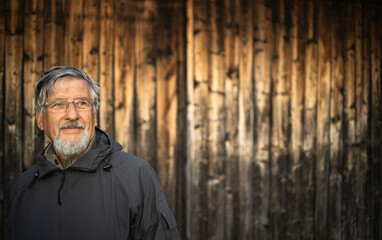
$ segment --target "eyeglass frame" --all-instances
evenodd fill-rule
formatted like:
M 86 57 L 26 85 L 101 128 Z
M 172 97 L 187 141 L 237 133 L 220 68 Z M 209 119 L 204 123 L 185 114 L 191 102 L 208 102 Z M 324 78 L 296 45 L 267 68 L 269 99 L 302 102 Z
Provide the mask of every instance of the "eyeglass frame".
M 92 108 L 94 101 L 92 98 L 79 98 L 72 101 L 69 101 L 65 99 L 56 99 L 50 100 L 45 103 L 42 104 L 41 107 L 47 107 L 47 111 L 54 113 L 65 113 L 67 112 L 69 108 L 69 104 L 72 103 L 77 111 L 87 111 L 91 109 L 93 109 Z M 52 102 L 56 102 L 57 101 L 62 101 L 66 103 L 66 105 L 65 110 L 61 111 L 50 111 L 53 109 L 48 107 L 48 104 Z M 81 109 L 77 108 L 77 105 L 79 105 L 75 103 L 81 100 L 85 100 L 89 102 L 89 109 Z

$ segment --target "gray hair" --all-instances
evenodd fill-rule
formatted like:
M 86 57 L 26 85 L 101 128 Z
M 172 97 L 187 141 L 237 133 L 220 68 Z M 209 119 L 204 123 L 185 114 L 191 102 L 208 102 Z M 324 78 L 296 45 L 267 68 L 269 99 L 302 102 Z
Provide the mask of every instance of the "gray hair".
M 74 67 L 64 66 L 59 66 L 44 72 L 41 78 L 37 83 L 35 87 L 35 107 L 36 111 L 39 111 L 41 116 L 43 115 L 44 111 L 43 105 L 48 93 L 51 93 L 55 91 L 54 87 L 54 83 L 61 79 L 65 77 L 70 77 L 83 79 L 84 83 L 88 84 L 90 88 L 90 95 L 93 101 L 93 111 L 94 113 L 98 110 L 99 106 L 99 95 L 100 89 L 92 79 L 82 70 Z

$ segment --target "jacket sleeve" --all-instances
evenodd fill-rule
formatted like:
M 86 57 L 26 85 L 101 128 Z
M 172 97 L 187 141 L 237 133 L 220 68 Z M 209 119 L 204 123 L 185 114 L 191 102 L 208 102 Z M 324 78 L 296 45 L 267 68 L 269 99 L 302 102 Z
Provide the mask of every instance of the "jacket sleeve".
M 180 239 L 175 219 L 168 205 L 164 194 L 158 180 L 156 173 L 150 166 L 145 164 L 139 170 L 139 183 L 141 198 L 141 207 L 137 218 L 131 229 L 132 238 L 137 239 L 173 240 Z
M 160 219 L 159 223 L 158 224 L 155 236 L 156 237 L 152 239 L 162 240 L 173 239 L 180 239 L 180 238 L 175 220 L 171 211 L 169 207 L 161 212 Z

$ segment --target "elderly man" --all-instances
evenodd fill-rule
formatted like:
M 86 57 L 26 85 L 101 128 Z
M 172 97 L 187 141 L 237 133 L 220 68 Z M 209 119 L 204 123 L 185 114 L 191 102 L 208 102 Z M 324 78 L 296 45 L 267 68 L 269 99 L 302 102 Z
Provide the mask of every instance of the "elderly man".
M 154 171 L 144 160 L 121 151 L 121 145 L 111 139 L 102 131 L 96 128 L 99 102 L 99 88 L 87 74 L 80 69 L 63 66 L 46 71 L 36 86 L 36 120 L 38 126 L 51 140 L 36 164 L 21 175 L 12 189 L 12 206 L 7 226 L 7 239 L 130 239 L 179 239 L 176 223 L 167 203 Z

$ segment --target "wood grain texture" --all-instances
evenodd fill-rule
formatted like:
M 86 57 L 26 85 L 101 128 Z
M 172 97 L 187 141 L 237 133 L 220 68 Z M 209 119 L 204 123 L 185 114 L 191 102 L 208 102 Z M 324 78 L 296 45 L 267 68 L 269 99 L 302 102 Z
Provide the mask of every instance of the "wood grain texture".
M 364 21 L 363 14 L 364 8 L 361 4 L 357 4 L 355 11 L 355 81 L 356 110 L 355 125 L 355 143 L 351 147 L 355 148 L 354 152 L 355 164 L 355 171 L 357 182 L 355 187 L 356 203 L 356 224 L 354 237 L 355 236 L 361 239 L 368 239 L 369 233 L 368 222 L 360 219 L 366 219 L 367 209 L 367 196 L 366 198 L 367 188 L 368 160 L 368 148 L 366 143 L 368 138 L 368 118 L 369 114 L 368 99 L 369 84 L 367 84 L 365 77 L 363 74 L 364 70 L 367 69 L 367 63 L 364 59 L 364 54 L 367 50 L 364 47 L 368 41 L 364 38 L 367 36 L 368 23 Z
M 82 68 L 98 85 L 99 81 L 99 63 L 100 33 L 100 26 L 99 22 L 100 16 L 100 0 L 88 0 L 84 2 L 83 9 L 83 32 L 82 55 Z
M 305 193 L 304 191 L 305 183 L 302 182 L 302 176 L 306 175 L 307 171 L 305 171 L 303 157 L 303 147 L 304 113 L 304 90 L 306 83 L 305 75 L 304 42 L 304 29 L 306 25 L 304 17 L 306 2 L 297 0 L 291 2 L 290 9 L 290 35 L 291 63 L 290 96 L 290 132 L 288 154 L 290 158 L 288 169 L 288 173 L 292 187 L 287 190 L 287 198 L 289 199 L 287 208 L 290 213 L 288 217 L 287 233 L 292 239 L 305 238 L 303 234 L 304 230 L 304 216 L 305 212 L 303 207 Z
M 305 44 L 304 48 L 304 61 L 305 65 L 304 69 L 305 73 L 304 102 L 304 115 L 303 138 L 303 166 L 304 172 L 301 176 L 301 182 L 303 185 L 300 204 L 301 204 L 303 213 L 302 220 L 302 230 L 301 234 L 304 239 L 314 239 L 315 233 L 314 235 L 315 195 L 315 181 L 314 177 L 315 165 L 317 154 L 316 147 L 317 137 L 316 133 L 317 125 L 317 107 L 318 95 L 317 91 L 318 77 L 318 66 L 317 13 L 315 10 L 318 6 L 313 2 L 307 2 L 306 7 L 305 22 L 306 26 L 304 34 L 304 40 Z
M 43 61 L 44 66 L 44 70 L 48 70 L 56 66 L 64 65 L 65 59 L 65 54 L 67 50 L 65 46 L 65 28 L 64 30 L 65 22 L 65 18 L 64 13 L 65 9 L 64 7 L 65 3 L 64 0 L 44 0 L 44 42 L 43 46 L 44 50 L 44 57 Z
M 288 168 L 288 150 L 289 116 L 290 99 L 291 65 L 290 38 L 290 14 L 289 5 L 282 0 L 279 0 L 273 9 L 272 17 L 272 21 L 274 36 L 272 51 L 271 102 L 272 105 L 271 110 L 271 149 L 270 153 L 271 173 L 271 180 L 270 188 L 272 189 L 270 197 L 270 209 L 272 232 L 272 237 L 277 239 L 287 235 L 287 230 L 286 226 L 287 217 L 286 213 L 289 207 L 287 203 L 287 190 L 288 180 L 287 176 Z
M 5 24 L 6 18 L 5 14 L 6 8 L 5 1 L 1 1 L 0 4 L 0 107 L 0 127 L 1 125 L 0 132 L 0 146 L 5 146 L 4 145 L 4 117 L 3 119 L 4 113 L 4 98 L 5 66 L 5 48 L 1 46 L 5 46 L 6 27 Z M 9 195 L 5 190 L 6 189 L 5 185 L 6 173 L 4 168 L 5 164 L 4 153 L 4 148 L 0 147 L 0 175 L 5 177 L 0 178 L 0 239 L 4 234 L 5 228 L 5 224 L 7 220 L 6 212 L 7 204 L 6 206 L 7 199 Z
M 371 228 L 371 238 L 378 239 L 382 238 L 382 230 L 381 232 L 382 224 L 382 208 L 381 204 L 382 198 L 382 176 L 381 178 L 382 165 L 381 161 L 382 153 L 381 147 L 382 143 L 382 139 L 381 135 L 382 129 L 382 84 L 381 71 L 382 63 L 381 59 L 382 49 L 381 43 L 382 29 L 380 22 L 382 18 L 378 10 L 382 9 L 381 6 L 370 8 L 369 12 L 371 16 L 370 32 L 374 33 L 371 37 L 370 49 L 371 57 L 370 55 L 371 63 L 370 61 L 371 91 L 371 140 L 372 144 L 371 148 L 373 153 L 371 160 L 370 172 L 371 186 L 371 197 L 370 195 L 371 203 Z
M 23 118 L 22 85 L 22 72 L 23 68 L 22 64 L 23 54 L 23 41 L 24 19 L 23 2 L 10 1 L 6 1 L 6 19 L 7 19 L 5 27 L 6 34 L 5 39 L 5 72 L 4 105 L 4 133 L 4 161 L 4 173 L 7 173 L 4 177 L 4 191 L 6 195 L 5 202 L 5 206 L 9 206 L 10 202 L 9 194 L 12 186 L 22 171 L 23 134 L 22 122 Z M 8 216 L 9 208 L 5 208 L 5 216 Z
M 176 26 L 177 34 L 177 57 L 178 55 L 177 64 L 177 85 L 178 105 L 176 141 L 175 150 L 175 173 L 176 177 L 175 206 L 171 208 L 177 221 L 178 229 L 182 239 L 186 239 L 187 221 L 186 211 L 187 205 L 186 189 L 187 183 L 186 172 L 187 156 L 188 152 L 187 145 L 187 83 L 186 58 L 187 60 L 186 51 L 186 28 L 184 23 L 186 22 L 186 3 L 182 0 L 178 0 L 174 5 L 177 22 Z
M 157 78 L 155 68 L 156 57 L 155 52 L 155 24 L 157 16 L 157 4 L 153 1 L 147 1 L 137 2 L 135 17 L 136 21 L 135 44 L 136 66 L 136 85 L 135 89 L 136 93 L 136 124 L 135 128 L 136 134 L 136 154 L 150 163 L 154 169 L 157 169 L 157 152 L 155 149 L 157 148 L 156 133 L 156 84 Z
M 210 73 L 209 66 L 210 62 L 209 55 L 209 49 L 205 46 L 209 46 L 210 40 L 209 31 L 210 23 L 208 17 L 208 6 L 206 1 L 196 0 L 193 3 L 194 12 L 192 17 L 194 18 L 193 32 L 194 44 L 193 42 L 194 74 L 192 86 L 193 90 L 194 109 L 193 113 L 194 123 L 191 127 L 194 133 L 193 140 L 193 146 L 187 150 L 194 152 L 194 162 L 191 171 L 192 176 L 191 197 L 193 203 L 191 205 L 191 225 L 190 229 L 193 233 L 193 238 L 203 238 L 203 236 L 208 236 L 208 194 L 207 190 L 208 174 L 208 94 L 209 92 L 208 85 L 210 78 Z
M 178 120 L 178 104 L 180 96 L 177 91 L 179 82 L 179 71 L 178 67 L 179 55 L 178 49 L 179 39 L 179 32 L 178 23 L 181 17 L 176 6 L 171 4 L 171 1 L 158 3 L 158 18 L 157 29 L 162 29 L 156 32 L 156 36 L 159 40 L 156 45 L 157 51 L 156 65 L 157 85 L 156 103 L 157 103 L 157 143 L 157 172 L 163 188 L 167 194 L 167 199 L 171 207 L 175 208 L 176 202 L 176 191 L 177 187 L 176 174 L 176 164 L 177 156 L 176 154 L 178 138 L 177 133 L 179 131 Z
M 68 15 L 67 20 L 65 26 L 66 31 L 65 34 L 65 44 L 66 48 L 65 55 L 65 64 L 73 67 L 82 68 L 83 49 L 84 25 L 83 17 L 84 13 L 84 4 L 83 0 L 79 0 L 77 1 L 69 1 L 65 2 L 68 10 Z
M 330 159 L 328 173 L 329 177 L 328 196 L 328 215 L 327 224 L 330 238 L 341 238 L 341 234 L 342 222 L 341 218 L 342 194 L 343 193 L 339 187 L 339 183 L 342 181 L 341 170 L 343 159 L 344 159 L 343 144 L 344 137 L 343 136 L 344 126 L 342 125 L 343 121 L 344 96 L 343 92 L 344 86 L 344 35 L 342 18 L 342 14 L 336 14 L 331 18 L 334 23 L 331 27 L 330 31 L 331 43 L 330 55 L 331 66 L 330 79 L 331 77 L 330 88 L 331 92 L 330 99 Z M 341 39 L 343 40 L 336 41 L 336 39 Z
M 252 180 L 254 156 L 254 133 L 255 129 L 254 122 L 254 96 L 253 91 L 254 87 L 253 80 L 253 71 L 254 55 L 253 57 L 254 49 L 252 38 L 254 38 L 252 18 L 253 16 L 252 5 L 252 1 L 242 0 L 240 3 L 240 25 L 239 29 L 240 43 L 239 52 L 240 56 L 239 65 L 239 70 L 240 74 L 239 78 L 240 90 L 238 98 L 238 118 L 239 162 L 239 170 L 240 174 L 239 178 L 240 186 L 239 184 L 240 210 L 240 219 L 241 225 L 238 231 L 241 239 L 253 239 L 252 232 L 253 226 L 253 213 L 254 207 L 252 199 L 253 199 L 253 185 Z
M 231 239 L 236 240 L 241 238 L 237 232 L 240 226 L 239 191 L 239 174 L 238 163 L 239 159 L 238 146 L 238 104 L 239 82 L 239 12 L 240 4 L 239 0 L 232 1 L 226 0 L 225 3 L 225 42 L 225 87 L 224 91 L 225 109 L 225 131 L 226 137 L 225 142 L 226 162 L 226 184 L 227 188 L 226 193 L 226 217 L 225 235 L 227 239 Z
M 195 69 L 194 65 L 195 61 L 194 46 L 195 43 L 194 34 L 195 23 L 194 18 L 194 0 L 187 0 L 186 5 L 186 40 L 187 44 L 186 49 L 186 67 L 187 71 L 186 75 L 187 111 L 187 124 L 186 128 L 187 142 L 186 144 L 187 148 L 187 157 L 186 174 L 187 178 L 186 189 L 186 224 L 186 238 L 189 239 L 194 236 L 196 240 L 200 235 L 197 224 L 198 216 L 194 214 L 199 210 L 195 207 L 197 203 L 193 197 L 196 192 L 196 199 L 198 199 L 197 185 L 194 180 L 197 169 L 197 163 L 195 160 L 194 141 L 195 137 L 194 126 L 195 122 L 194 113 L 195 106 L 194 89 L 194 79 L 195 75 L 194 70 Z
M 101 89 L 100 98 L 99 123 L 99 127 L 105 131 L 110 137 L 114 138 L 115 134 L 114 121 L 114 65 L 115 27 L 116 20 L 115 13 L 115 0 L 102 0 L 100 3 L 100 28 L 99 51 L 99 85 Z
M 114 113 L 115 139 L 122 144 L 124 150 L 132 154 L 135 154 L 135 132 L 134 128 L 135 122 L 135 36 L 135 4 L 125 0 L 116 0 L 115 38 L 114 59 Z
M 208 95 L 208 160 L 209 164 L 208 169 L 208 180 L 207 184 L 208 202 L 208 218 L 209 226 L 208 235 L 209 239 L 223 239 L 225 234 L 225 223 L 226 219 L 225 204 L 226 177 L 225 167 L 226 163 L 225 158 L 225 126 L 224 122 L 225 118 L 224 105 L 224 77 L 225 73 L 224 58 L 224 34 L 223 15 L 224 5 L 222 1 L 213 0 L 209 1 L 210 16 L 209 20 L 211 28 L 209 57 L 210 63 L 210 75 L 208 85 L 209 92 Z
M 245 139 L 242 137 L 239 128 L 239 150 L 241 145 L 245 144 L 250 152 L 253 147 L 254 165 L 253 171 L 250 174 L 253 180 L 252 184 L 253 194 L 252 198 L 253 210 L 252 214 L 253 218 L 253 238 L 260 239 L 267 239 L 271 238 L 271 233 L 268 229 L 271 225 L 269 213 L 270 209 L 269 197 L 271 192 L 270 185 L 270 137 L 271 111 L 270 107 L 271 91 L 271 49 L 273 36 L 272 15 L 272 10 L 267 6 L 268 2 L 256 1 L 252 8 L 253 13 L 254 31 L 253 61 L 254 69 L 253 102 L 254 113 L 250 114 L 248 112 L 248 117 L 254 116 L 253 125 L 253 134 L 252 139 Z M 239 168 L 240 176 L 242 176 L 244 170 Z M 242 206 L 242 211 L 247 211 L 246 206 Z M 253 144 L 246 143 L 247 140 Z M 240 199 L 241 203 L 244 200 Z M 242 76 L 241 70 L 240 75 Z
M 331 81 L 331 34 L 330 21 L 326 12 L 330 10 L 331 4 L 326 2 L 321 2 L 317 5 L 319 10 L 318 17 L 318 77 L 317 92 L 318 96 L 317 111 L 317 143 L 316 147 L 317 154 L 315 175 L 316 175 L 316 191 L 315 222 L 315 235 L 317 240 L 326 239 L 328 228 L 328 212 L 329 176 L 330 142 L 330 101 L 331 97 L 330 93 Z
M 43 133 L 38 128 L 36 122 L 34 101 L 35 103 L 34 89 L 36 82 L 40 79 L 43 69 L 43 1 L 40 0 L 26 1 L 24 17 L 24 38 L 28 39 L 28 41 L 24 41 L 24 53 L 23 76 L 23 86 L 24 90 L 23 93 L 24 97 L 23 102 L 24 110 L 23 117 L 24 126 L 23 155 L 23 166 L 25 169 L 31 167 L 37 160 L 43 148 Z
M 356 177 L 356 165 L 357 161 L 355 157 L 355 132 L 356 128 L 355 124 L 356 96 L 355 86 L 356 82 L 355 61 L 355 25 L 355 7 L 344 4 L 340 5 L 343 10 L 342 18 L 344 27 L 339 32 L 343 34 L 343 75 L 344 79 L 343 86 L 343 119 L 342 123 L 343 127 L 343 150 L 340 154 L 342 161 L 342 168 L 338 168 L 338 174 L 343 177 L 341 178 L 342 184 L 337 184 L 337 186 L 341 186 L 341 193 L 342 197 L 340 205 L 342 210 L 341 215 L 342 220 L 340 230 L 341 237 L 346 239 L 358 239 L 355 228 L 356 214 L 357 210 L 356 203 Z M 351 231 L 347 231 L 347 229 L 351 229 Z

